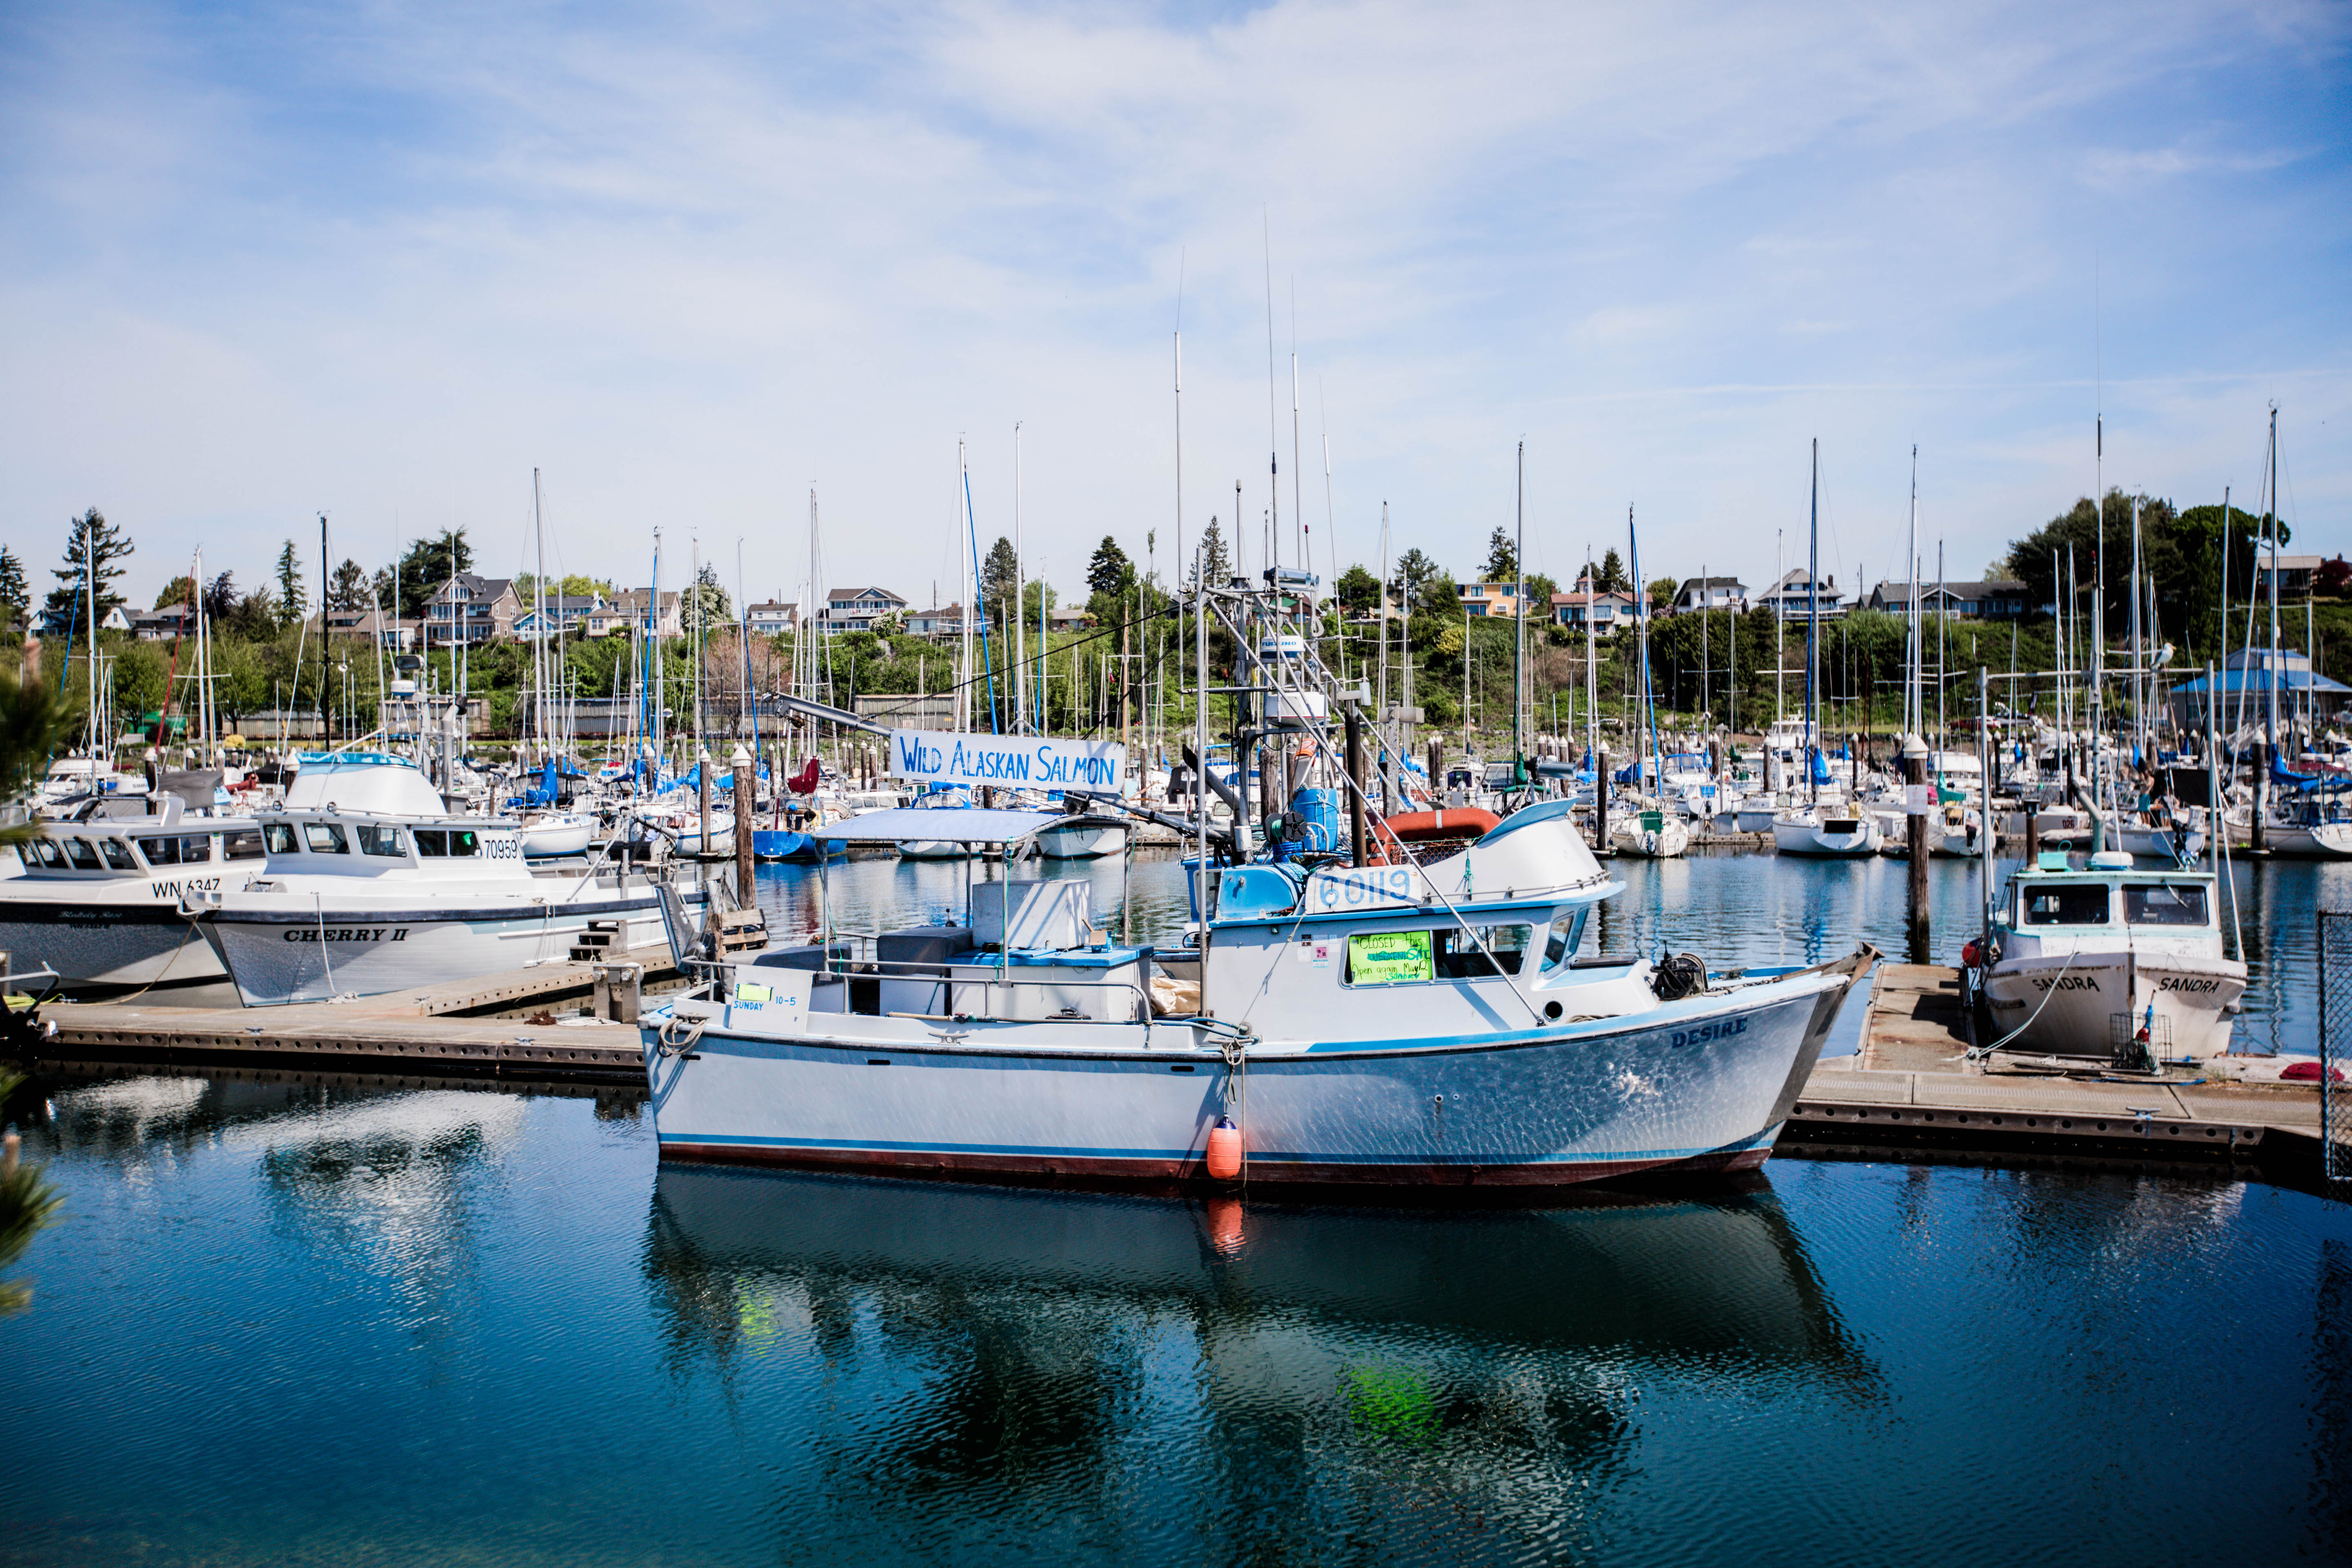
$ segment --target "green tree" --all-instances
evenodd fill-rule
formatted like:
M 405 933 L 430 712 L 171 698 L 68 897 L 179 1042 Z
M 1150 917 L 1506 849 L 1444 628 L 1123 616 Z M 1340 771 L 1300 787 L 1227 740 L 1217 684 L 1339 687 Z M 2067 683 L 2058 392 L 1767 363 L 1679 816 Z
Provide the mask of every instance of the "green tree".
M 1664 609 L 1671 605 L 1679 587 L 1678 581 L 1670 577 L 1663 577 L 1652 581 L 1647 586 L 1647 593 L 1650 604 L 1654 609 Z
M 1595 592 L 1614 592 L 1626 590 L 1631 584 L 1625 567 L 1618 552 L 1612 547 L 1605 552 L 1599 568 L 1595 584 Z
M 354 560 L 347 559 L 335 569 L 328 587 L 327 606 L 329 610 L 342 613 L 359 612 L 368 608 L 373 600 L 371 585 L 363 570 Z
M 125 600 L 111 585 L 124 574 L 120 562 L 135 552 L 134 543 L 93 507 L 70 521 L 64 566 L 52 574 L 59 580 L 45 599 L 44 613 L 62 622 L 79 613 L 81 617 L 100 620 Z M 94 614 L 87 599 L 91 571 L 96 575 L 96 601 Z
M 6 629 L 12 633 L 24 623 L 30 611 L 29 589 L 22 563 L 8 547 L 0 544 L 0 620 L 5 620 Z
M 1086 580 L 1091 595 L 1120 595 L 1132 590 L 1134 578 L 1133 567 L 1129 559 L 1112 536 L 1106 534 L 1089 560 Z
M 1481 581 L 1490 583 L 1511 583 L 1517 579 L 1518 569 L 1517 553 L 1510 534 L 1498 526 L 1490 534 L 1489 552 Z
M 194 606 L 195 595 L 194 579 L 191 575 L 183 574 L 171 580 L 157 595 L 152 608 L 158 611 L 179 605 Z
M 463 531 L 444 531 L 437 538 L 413 540 L 395 568 L 396 590 L 402 618 L 420 619 L 433 594 L 455 574 L 473 570 L 472 548 L 464 541 Z
M 1351 564 L 1338 579 L 1334 585 L 1336 595 L 1344 607 L 1351 611 L 1368 611 L 1373 608 L 1381 596 L 1381 584 L 1376 576 L 1360 564 Z
M 1231 575 L 1232 566 L 1217 517 L 1213 514 L 1202 536 L 1199 558 L 1202 574 L 1211 586 L 1222 586 Z
M 1003 626 L 1013 602 L 1020 572 L 1016 552 L 1009 539 L 1001 535 L 988 552 L 982 564 L 978 587 L 979 605 L 995 626 Z
M 303 581 L 300 557 L 291 539 L 285 541 L 276 565 L 276 580 L 278 586 L 276 600 L 278 617 L 281 626 L 291 626 L 302 618 L 308 608 L 307 592 Z
M 1528 615 L 1532 619 L 1544 619 L 1549 616 L 1552 598 L 1559 590 L 1553 580 L 1543 574 L 1532 574 L 1525 579 L 1528 603 Z

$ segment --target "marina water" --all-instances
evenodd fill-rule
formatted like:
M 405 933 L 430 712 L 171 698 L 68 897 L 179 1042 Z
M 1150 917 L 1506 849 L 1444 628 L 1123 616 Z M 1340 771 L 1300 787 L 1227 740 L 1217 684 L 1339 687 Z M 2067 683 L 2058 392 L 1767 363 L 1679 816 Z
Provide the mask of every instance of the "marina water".
M 2266 1562 L 2352 1558 L 2352 1207 L 2215 1173 L 2156 1173 L 1776 1158 L 1759 1182 L 1500 1210 L 1187 1202 L 658 1166 L 639 1097 L 110 1073 L 37 1081 L 8 1108 L 68 1200 L 20 1267 L 35 1304 L 0 1325 L 12 1395 L 0 1489 L 0 1563 L 1694 1563 Z M 1714 856 L 1629 866 L 1599 946 L 1697 951 L 1714 964 L 1811 962 L 1865 938 L 1900 953 L 1904 868 Z M 2240 1040 L 2308 1047 L 2314 1034 L 2311 910 L 2352 894 L 2336 868 L 2273 865 L 2238 873 L 2253 981 Z M 951 901 L 989 867 L 856 862 L 824 879 L 836 926 L 855 931 Z M 1182 920 L 1182 884 L 1171 861 L 1085 868 L 1112 920 L 1124 889 L 1139 936 Z M 1973 922 L 1974 868 L 1934 867 L 1940 954 Z M 814 917 L 814 872 L 762 874 L 778 925 Z

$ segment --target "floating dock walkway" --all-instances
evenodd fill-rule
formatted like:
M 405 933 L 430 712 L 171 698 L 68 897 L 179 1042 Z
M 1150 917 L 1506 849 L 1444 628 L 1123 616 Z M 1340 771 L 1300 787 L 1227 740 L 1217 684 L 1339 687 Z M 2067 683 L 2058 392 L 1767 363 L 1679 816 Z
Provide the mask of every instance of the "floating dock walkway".
M 2212 1079 L 2203 1068 L 2175 1068 L 2166 1079 L 2122 1080 L 1987 1069 L 1966 1055 L 1970 1043 L 1958 970 L 1942 966 L 1887 963 L 1876 973 L 1856 1055 L 1820 1062 L 1792 1110 L 1780 1148 L 1854 1152 L 1907 1148 L 1945 1149 L 1992 1156 L 2017 1154 L 2301 1164 L 2317 1158 L 2321 1108 L 2317 1083 L 2242 1083 Z
M 2159 1159 L 2296 1168 L 2317 1163 L 2320 1115 L 2317 1085 L 2223 1083 L 2181 1068 L 2169 1079 L 2115 1082 L 1985 1069 L 1969 1059 L 1958 971 L 1935 965 L 1883 964 L 1874 976 L 1856 1055 L 1822 1061 L 1794 1104 L 1780 1147 L 1784 1154 L 1883 1158 L 1895 1151 L 1945 1150 L 2007 1164 L 2050 1156 L 2139 1162 Z M 452 985 L 352 1000 L 260 1009 L 176 1006 L 151 1003 L 47 1004 L 40 1016 L 56 1030 L 36 1053 L 36 1068 L 79 1068 L 108 1064 L 398 1075 L 402 1082 L 457 1079 L 635 1089 L 645 1081 L 636 1026 L 587 1018 L 596 964 L 563 961 Z M 639 948 L 625 961 L 641 964 L 647 994 L 681 982 L 667 948 Z

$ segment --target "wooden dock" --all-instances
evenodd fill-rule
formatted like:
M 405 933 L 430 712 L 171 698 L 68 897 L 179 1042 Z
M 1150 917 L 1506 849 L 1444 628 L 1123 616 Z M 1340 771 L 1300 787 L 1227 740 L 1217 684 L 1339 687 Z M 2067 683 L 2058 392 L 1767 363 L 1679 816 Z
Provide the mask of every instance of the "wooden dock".
M 2321 1115 L 2316 1084 L 2237 1083 L 2213 1079 L 2205 1068 L 2177 1068 L 2166 1078 L 2124 1081 L 1988 1069 L 1967 1057 L 1969 1041 L 1958 971 L 1939 965 L 1883 964 L 1867 1006 L 1858 1053 L 1820 1062 L 1791 1111 L 1782 1146 L 1822 1145 L 1852 1150 L 1928 1147 L 2003 1153 L 2245 1162 L 2273 1159 L 2284 1150 L 2299 1162 L 2315 1150 Z
M 397 1073 L 593 1084 L 643 1083 L 640 1039 L 636 1026 L 592 1021 L 583 1016 L 593 987 L 593 964 L 564 960 L 431 989 L 268 1008 L 175 1006 L 158 1003 L 49 1003 L 40 1016 L 54 1031 L 37 1054 L 37 1064 L 79 1062 L 390 1070 Z M 648 992 L 679 982 L 667 946 L 635 950 L 620 961 L 641 963 Z
M 2192 1068 L 2166 1079 L 2116 1082 L 1990 1070 L 1969 1060 L 1958 972 L 1939 966 L 1884 964 L 1866 1005 L 1858 1054 L 1820 1062 L 1792 1108 L 1780 1149 L 1787 1156 L 1884 1158 L 1893 1152 L 1951 1151 L 1982 1162 L 2014 1164 L 2054 1157 L 2106 1161 L 2189 1160 L 2270 1168 L 2280 1161 L 2315 1167 L 2320 1111 L 2315 1084 L 2246 1084 L 2210 1080 Z M 138 1066 L 264 1073 L 356 1074 L 399 1085 L 472 1080 L 478 1084 L 569 1085 L 634 1094 L 645 1082 L 637 1027 L 587 1019 L 593 966 L 564 961 L 433 989 L 266 1009 L 176 1006 L 152 1003 L 45 1005 L 40 1016 L 55 1031 L 36 1053 L 35 1067 L 51 1071 Z M 680 984 L 667 947 L 635 950 L 649 994 Z

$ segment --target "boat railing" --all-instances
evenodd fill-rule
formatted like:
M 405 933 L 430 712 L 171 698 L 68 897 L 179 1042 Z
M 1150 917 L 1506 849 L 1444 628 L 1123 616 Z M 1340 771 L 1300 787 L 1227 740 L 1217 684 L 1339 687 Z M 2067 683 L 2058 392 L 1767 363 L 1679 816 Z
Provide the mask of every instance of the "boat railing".
M 1148 1026 L 1153 1017 L 1148 990 L 1132 981 L 1089 981 L 1043 977 L 1024 978 L 998 963 L 992 951 L 972 948 L 939 959 L 886 960 L 875 955 L 879 936 L 836 932 L 831 945 L 836 952 L 824 959 L 822 966 L 806 971 L 832 982 L 912 980 L 947 988 L 950 998 L 964 988 L 982 987 L 990 1005 L 985 1012 L 936 1013 L 893 1010 L 883 1016 L 936 1021 L 1044 1022 L 1129 1026 L 1140 1021 Z M 1055 991 L 1100 990 L 1122 993 L 1134 1004 L 1128 1017 L 1089 1017 L 1082 1015 L 1036 1019 L 1000 1016 L 994 1010 L 994 992 L 1013 993 L 1024 986 Z M 740 969 L 758 966 L 740 963 L 730 966 Z M 716 970 L 721 966 L 705 962 L 704 966 Z

